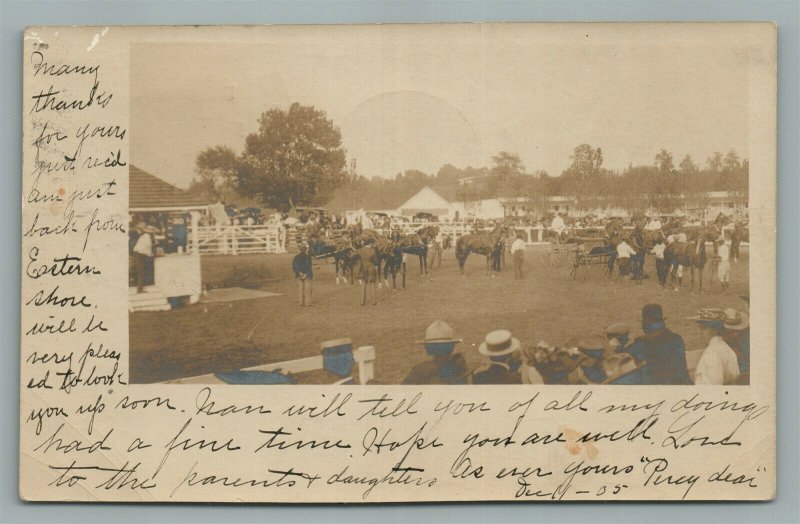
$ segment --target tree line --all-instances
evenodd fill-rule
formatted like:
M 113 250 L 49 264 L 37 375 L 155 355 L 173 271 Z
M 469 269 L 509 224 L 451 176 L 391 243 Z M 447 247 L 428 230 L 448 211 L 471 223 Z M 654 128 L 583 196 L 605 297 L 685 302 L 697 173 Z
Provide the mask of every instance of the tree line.
M 377 177 L 368 178 L 358 174 L 354 160 L 348 165 L 339 130 L 322 110 L 294 103 L 287 110 L 273 109 L 264 112 L 258 120 L 258 129 L 246 137 L 240 154 L 225 146 L 210 147 L 200 153 L 196 160 L 197 175 L 188 190 L 214 200 L 242 197 L 268 207 L 283 210 L 302 205 L 326 205 L 335 195 L 355 208 L 368 201 L 376 209 L 397 207 L 397 196 L 409 197 L 426 185 L 456 188 L 456 199 L 466 202 L 498 197 L 526 197 L 534 200 L 550 196 L 565 196 L 574 198 L 579 206 L 588 209 L 610 205 L 631 210 L 652 207 L 665 211 L 675 210 L 686 196 L 702 203 L 702 196 L 710 191 L 748 191 L 749 161 L 734 150 L 712 153 L 701 166 L 687 153 L 676 166 L 673 154 L 665 148 L 655 152 L 652 164 L 630 165 L 620 171 L 604 168 L 602 148 L 586 144 L 577 145 L 570 156 L 570 165 L 558 177 L 541 170 L 529 171 L 516 153 L 502 151 L 492 157 L 490 167 L 458 167 L 446 163 L 434 175 L 410 168 L 389 178 Z M 471 179 L 471 183 L 458 183 L 465 178 Z

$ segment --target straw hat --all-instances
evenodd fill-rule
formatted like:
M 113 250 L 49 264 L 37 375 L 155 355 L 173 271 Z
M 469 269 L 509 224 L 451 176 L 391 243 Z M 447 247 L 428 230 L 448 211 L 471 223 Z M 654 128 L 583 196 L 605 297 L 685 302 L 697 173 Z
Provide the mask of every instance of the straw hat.
M 415 342 L 419 344 L 436 343 L 458 343 L 463 341 L 460 339 L 456 339 L 454 330 L 450 325 L 440 320 L 436 320 L 428 326 L 425 332 L 425 339 L 420 341 Z
M 626 324 L 621 322 L 617 322 L 612 324 L 605 328 L 604 333 L 608 336 L 612 336 L 612 337 L 628 335 L 631 331 L 630 327 Z
M 485 339 L 479 347 L 479 352 L 484 355 L 489 356 L 501 356 L 513 353 L 520 348 L 520 344 L 519 340 L 513 337 L 510 331 L 506 330 L 495 330 L 486 335 Z
M 743 330 L 749 327 L 749 316 L 747 313 L 730 308 L 726 308 L 724 311 L 725 316 L 723 320 L 725 328 L 731 330 Z
M 720 327 L 730 330 L 742 330 L 749 327 L 749 314 L 730 308 L 723 309 L 711 308 L 704 308 L 699 310 L 697 315 L 695 315 L 687 318 L 714 327 Z

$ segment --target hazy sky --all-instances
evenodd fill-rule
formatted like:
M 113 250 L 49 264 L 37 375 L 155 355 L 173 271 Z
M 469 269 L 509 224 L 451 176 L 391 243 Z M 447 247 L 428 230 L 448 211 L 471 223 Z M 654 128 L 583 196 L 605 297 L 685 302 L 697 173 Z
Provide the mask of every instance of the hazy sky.
M 323 109 L 340 129 L 349 160 L 357 157 L 359 173 L 368 176 L 392 176 L 400 170 L 417 169 L 434 174 L 446 162 L 460 167 L 490 165 L 491 156 L 504 149 L 519 154 L 530 173 L 541 168 L 555 176 L 568 166 L 571 149 L 583 142 L 603 148 L 606 168 L 620 169 L 631 163 L 649 163 L 662 146 L 673 153 L 676 165 L 687 152 L 700 164 L 714 151 L 736 149 L 742 157 L 748 156 L 748 62 L 753 59 L 744 43 L 734 45 L 729 30 L 706 33 L 700 27 L 685 34 L 661 35 L 644 25 L 620 37 L 599 26 L 559 31 L 555 23 L 545 27 L 457 25 L 439 29 L 429 27 L 314 28 L 301 38 L 287 30 L 237 43 L 134 44 L 131 48 L 131 162 L 183 188 L 193 178 L 195 157 L 207 146 L 226 145 L 240 153 L 246 135 L 256 130 L 259 114 L 270 108 L 287 109 L 293 101 Z

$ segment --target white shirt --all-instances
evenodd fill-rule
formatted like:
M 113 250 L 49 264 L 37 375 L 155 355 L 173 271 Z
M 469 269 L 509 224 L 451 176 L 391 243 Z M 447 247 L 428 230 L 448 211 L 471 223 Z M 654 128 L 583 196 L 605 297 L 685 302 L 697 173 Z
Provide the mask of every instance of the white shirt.
M 714 336 L 709 342 L 702 355 L 697 365 L 695 372 L 695 384 L 700 385 L 721 385 L 730 383 L 736 379 L 740 373 L 737 357 L 735 353 L 725 342 L 720 336 Z
M 655 255 L 656 259 L 663 259 L 664 257 L 665 245 L 662 243 L 653 246 L 652 251 L 653 254 Z
M 560 216 L 556 215 L 553 219 L 551 225 L 552 229 L 557 231 L 560 232 L 564 230 L 565 228 L 565 224 L 563 218 Z
M 525 247 L 525 243 L 522 239 L 518 237 L 512 242 L 511 247 L 511 252 L 512 254 L 516 252 L 517 251 L 521 250 L 524 252 Z
M 718 247 L 717 253 L 720 258 L 724 261 L 729 259 L 729 246 L 724 243 L 719 246 Z
M 617 248 L 617 252 L 618 258 L 630 258 L 631 255 L 635 255 L 637 253 L 627 242 L 623 241 L 618 244 Z
M 153 256 L 152 241 L 150 233 L 142 233 L 138 238 L 136 243 L 134 247 L 134 252 L 140 254 L 148 256 Z

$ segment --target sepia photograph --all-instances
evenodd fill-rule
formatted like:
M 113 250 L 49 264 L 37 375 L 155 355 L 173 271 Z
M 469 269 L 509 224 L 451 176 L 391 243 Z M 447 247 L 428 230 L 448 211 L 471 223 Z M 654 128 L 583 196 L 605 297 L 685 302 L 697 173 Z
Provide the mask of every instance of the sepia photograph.
M 750 359 L 749 309 L 750 63 L 747 47 L 689 38 L 650 44 L 644 27 L 597 38 L 578 28 L 572 38 L 548 38 L 549 29 L 538 25 L 531 40 L 513 26 L 450 26 L 331 28 L 326 38 L 245 42 L 130 43 L 129 275 L 129 364 L 132 383 L 212 384 L 561 385 L 749 385 Z

